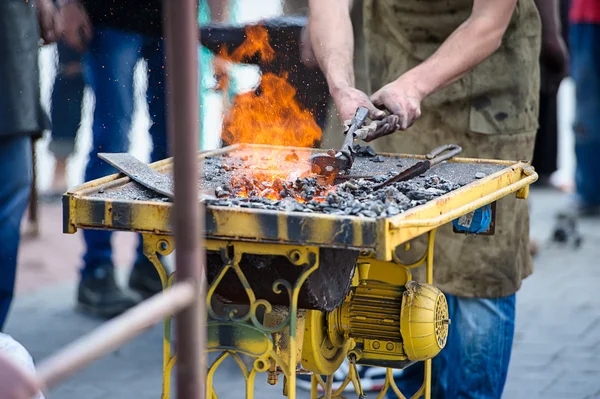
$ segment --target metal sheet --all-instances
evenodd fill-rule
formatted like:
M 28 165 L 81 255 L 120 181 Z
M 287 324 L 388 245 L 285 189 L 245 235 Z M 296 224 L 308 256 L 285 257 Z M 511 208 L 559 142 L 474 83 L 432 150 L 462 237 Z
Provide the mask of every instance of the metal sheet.
M 172 199 L 174 198 L 173 185 L 173 181 L 171 177 L 160 173 L 135 157 L 128 153 L 101 153 L 97 156 L 105 161 L 133 180 L 149 189 Z

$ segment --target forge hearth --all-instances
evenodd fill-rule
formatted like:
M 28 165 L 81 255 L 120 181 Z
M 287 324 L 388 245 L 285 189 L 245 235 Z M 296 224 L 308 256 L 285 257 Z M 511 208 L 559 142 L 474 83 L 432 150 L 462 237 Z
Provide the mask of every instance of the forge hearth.
M 368 147 L 357 148 L 357 157 L 348 177 L 331 185 L 311 172 L 308 160 L 310 151 L 301 149 L 279 150 L 257 150 L 249 149 L 207 157 L 201 161 L 203 178 L 200 189 L 207 206 L 290 212 L 315 213 L 373 218 L 388 217 L 402 213 L 498 171 L 502 169 L 503 165 L 476 163 L 443 163 L 425 174 L 405 182 L 396 183 L 378 190 L 372 187 L 416 163 L 418 159 L 396 157 L 389 155 L 378 155 Z M 110 195 L 137 200 L 169 202 L 170 200 L 133 183 L 121 187 Z

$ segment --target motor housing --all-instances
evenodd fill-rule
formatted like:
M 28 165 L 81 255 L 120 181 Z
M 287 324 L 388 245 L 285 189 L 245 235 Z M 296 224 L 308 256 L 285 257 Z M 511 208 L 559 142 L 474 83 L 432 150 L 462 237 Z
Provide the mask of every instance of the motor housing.
M 307 320 L 302 358 L 304 368 L 317 373 L 324 374 L 338 368 L 345 357 L 354 356 L 358 364 L 401 369 L 415 362 L 432 358 L 437 355 L 446 344 L 449 321 L 447 301 L 443 293 L 437 288 L 428 284 L 411 281 L 404 285 L 396 285 L 374 280 L 362 280 L 358 285 L 352 288 L 342 304 L 331 312 L 310 315 Z M 312 333 L 312 343 L 307 343 L 307 335 L 309 339 Z M 327 331 L 310 331 L 313 328 Z

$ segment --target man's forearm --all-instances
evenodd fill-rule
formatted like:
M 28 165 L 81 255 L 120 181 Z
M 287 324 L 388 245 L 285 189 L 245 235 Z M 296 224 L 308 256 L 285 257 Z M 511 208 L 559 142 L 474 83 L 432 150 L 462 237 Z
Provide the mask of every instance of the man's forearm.
M 457 28 L 431 57 L 421 64 L 406 73 L 400 79 L 407 79 L 413 83 L 423 98 L 452 83 L 464 76 L 473 68 L 484 60 L 497 50 L 501 43 L 503 36 L 515 7 L 516 0 L 476 0 L 471 17 Z
M 354 71 L 353 67 L 354 41 L 350 14 L 351 0 L 309 0 L 310 16 L 309 20 L 310 28 L 310 35 L 314 53 L 319 64 L 328 81 L 330 91 L 334 92 L 349 87 L 354 87 Z

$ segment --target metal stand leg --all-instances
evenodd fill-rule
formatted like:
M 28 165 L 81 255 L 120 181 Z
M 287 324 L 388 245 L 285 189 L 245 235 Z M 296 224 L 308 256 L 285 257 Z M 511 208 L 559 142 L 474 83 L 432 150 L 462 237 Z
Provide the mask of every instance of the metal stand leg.
M 143 234 L 144 253 L 154 266 L 159 274 L 164 291 L 170 288 L 173 283 L 175 275 L 174 273 L 169 276 L 166 269 L 160 260 L 157 254 L 164 255 L 168 255 L 174 251 L 174 244 L 171 237 L 150 235 Z M 161 399 L 170 399 L 171 381 L 171 373 L 176 361 L 176 355 L 172 354 L 171 346 L 172 328 L 172 318 L 170 316 L 164 319 L 163 354 L 163 381 Z
M 39 200 L 37 186 L 37 174 L 36 170 L 37 158 L 36 145 L 36 140 L 32 140 L 32 144 L 31 148 L 32 154 L 32 181 L 31 190 L 28 213 L 28 225 L 26 234 L 30 237 L 34 238 L 38 238 L 40 234 L 39 227 L 39 209 L 38 202 Z

